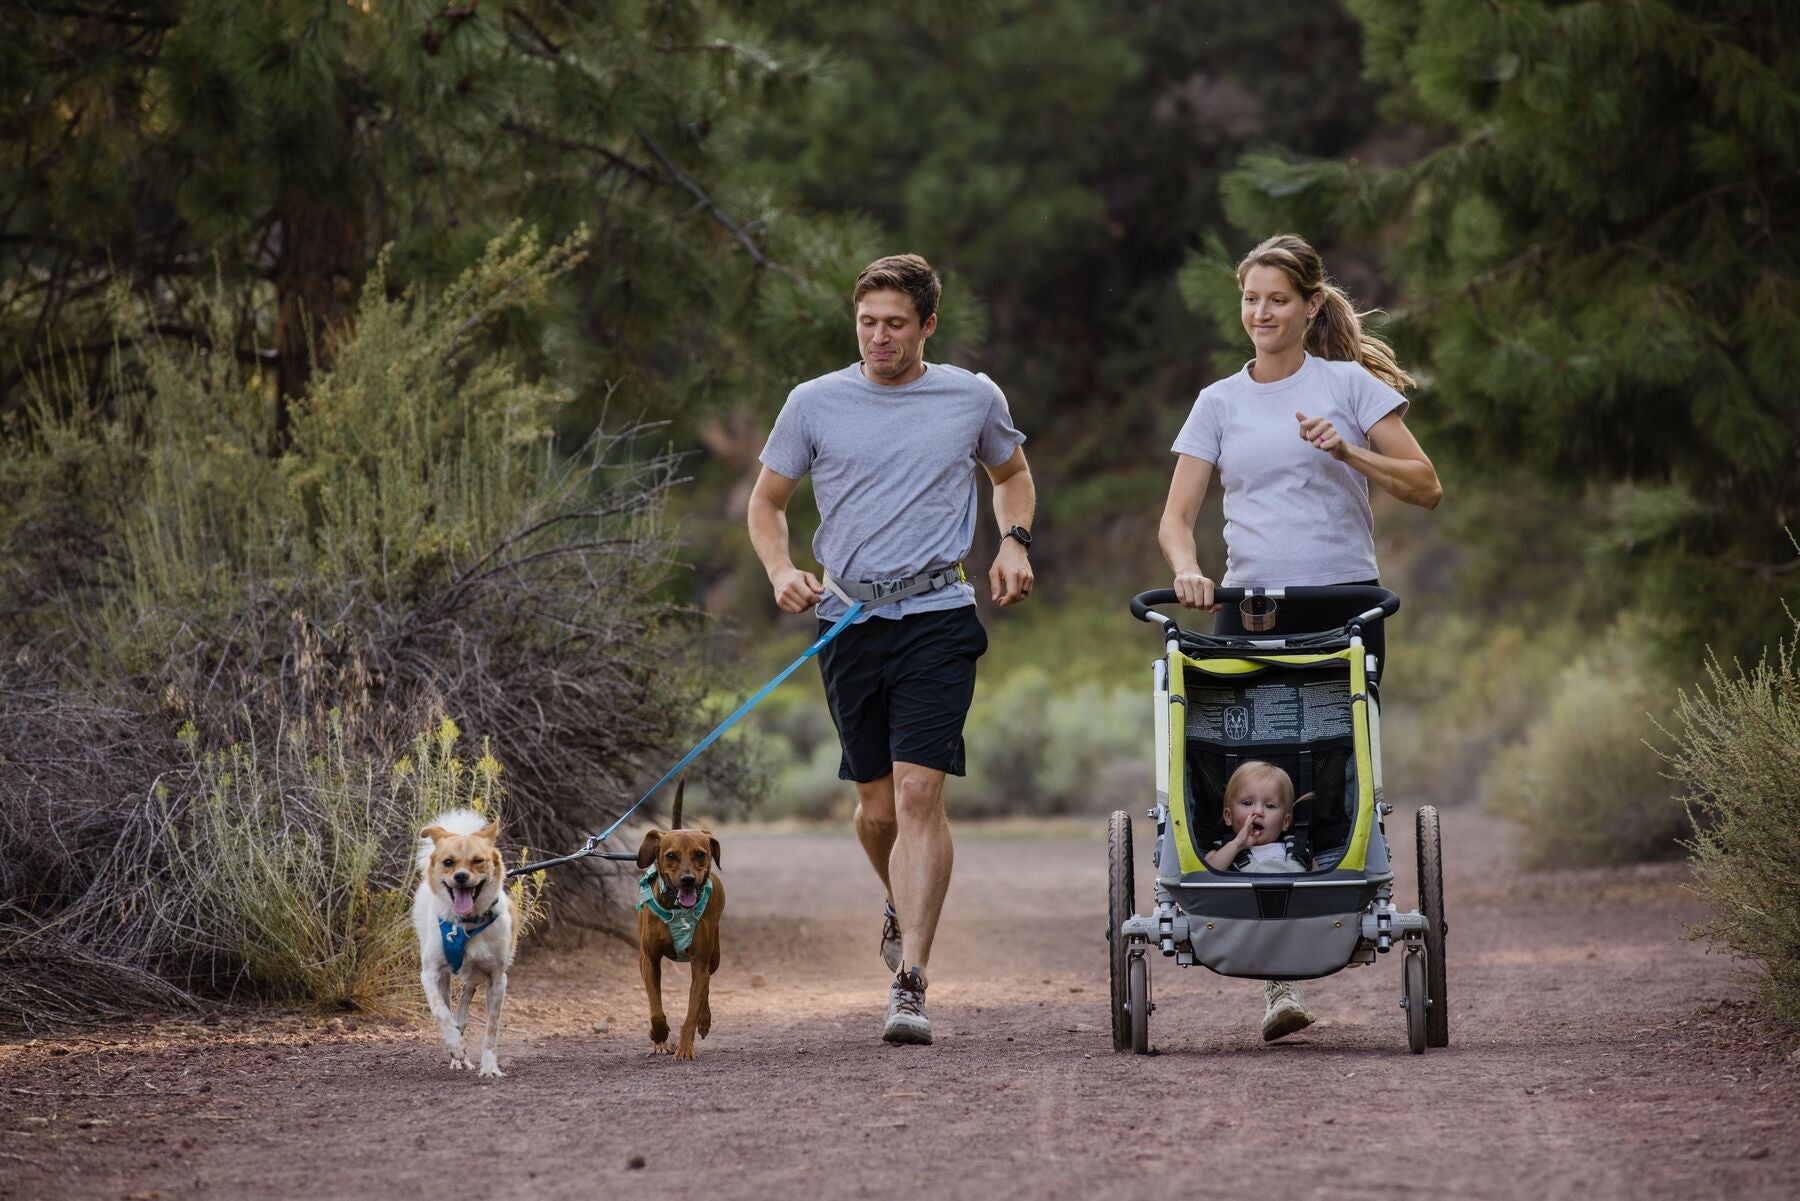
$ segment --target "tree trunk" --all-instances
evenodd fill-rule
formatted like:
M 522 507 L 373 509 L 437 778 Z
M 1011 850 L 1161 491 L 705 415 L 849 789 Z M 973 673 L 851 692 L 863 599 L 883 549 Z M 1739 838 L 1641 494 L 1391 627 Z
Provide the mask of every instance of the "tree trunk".
M 279 384 L 275 430 L 276 452 L 287 446 L 290 405 L 304 394 L 314 366 L 330 369 L 334 344 L 349 330 L 355 299 L 366 266 L 365 231 L 362 216 L 356 209 L 310 195 L 290 191 L 283 203 L 280 250 L 275 277 L 277 308 L 275 336 Z

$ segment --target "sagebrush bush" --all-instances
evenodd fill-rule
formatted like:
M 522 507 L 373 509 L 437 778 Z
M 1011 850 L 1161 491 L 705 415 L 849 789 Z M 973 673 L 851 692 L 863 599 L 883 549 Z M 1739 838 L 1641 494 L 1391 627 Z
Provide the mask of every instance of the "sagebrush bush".
M 171 789 L 191 767 L 174 731 L 188 722 L 214 746 L 240 745 L 267 757 L 290 731 L 340 729 L 346 778 L 380 779 L 421 729 L 449 713 L 509 764 L 509 839 L 557 853 L 580 845 L 706 727 L 704 692 L 682 652 L 691 615 L 666 597 L 675 541 L 661 514 L 678 466 L 672 454 L 639 455 L 648 429 L 601 430 L 575 455 L 556 451 L 551 422 L 569 397 L 556 386 L 524 376 L 483 342 L 483 330 L 515 308 L 541 302 L 546 284 L 582 254 L 583 236 L 549 248 L 516 229 L 494 241 L 484 259 L 441 295 L 391 294 L 380 266 L 368 279 L 352 330 L 338 331 L 332 370 L 317 372 L 279 429 L 273 380 L 248 348 L 234 348 L 220 298 L 210 337 L 184 343 L 160 340 L 120 297 L 120 322 L 131 328 L 145 372 L 99 397 L 44 379 L 26 420 L 0 432 L 0 482 L 21 499 L 0 512 L 0 812 L 33 819 L 36 833 L 0 846 L 51 860 L 0 865 L 31 885 L 5 901 L 10 929 L 0 930 L 0 978 L 52 941 L 75 963 L 105 958 L 133 971 L 180 972 L 195 950 L 144 919 L 142 880 L 162 870 L 172 852 L 147 814 L 154 780 Z M 72 773 L 25 742 L 45 701 L 75 724 L 81 771 Z M 741 749 L 722 746 L 695 770 L 744 794 Z M 594 903 L 600 872 L 578 864 L 559 873 L 558 901 Z M 220 837 L 256 832 L 283 815 L 240 812 L 207 827 Z M 246 804 L 266 792 L 220 794 L 219 805 Z M 43 816 L 47 797 L 83 820 Z M 33 986 L 53 980 L 34 959 Z M 175 788 L 177 806 L 200 798 Z
M 1488 764 L 1483 792 L 1491 809 L 1518 822 L 1520 861 L 1533 868 L 1627 863 L 1676 855 L 1688 825 L 1685 806 L 1662 773 L 1662 760 L 1651 744 L 1658 731 L 1656 721 L 1669 712 L 1669 687 L 1644 661 L 1643 642 L 1620 629 L 1597 648 L 1569 663 L 1554 680 L 1548 704 L 1518 743 L 1500 750 Z
M 1711 660 L 1706 668 L 1709 686 L 1682 691 L 1672 733 L 1676 746 L 1668 761 L 1672 777 L 1686 788 L 1696 830 L 1688 844 L 1697 867 L 1696 891 L 1712 907 L 1713 915 L 1697 927 L 1697 934 L 1724 944 L 1732 954 L 1752 962 L 1761 978 L 1761 994 L 1770 1011 L 1791 1027 L 1800 1028 L 1800 770 L 1800 624 L 1796 622 L 1790 638 L 1749 670 Z
M 188 725 L 179 733 L 191 756 L 191 771 L 174 789 L 165 781 L 156 789 L 169 835 L 159 905 L 172 930 L 171 942 L 189 947 L 212 993 L 244 992 L 268 1001 L 366 1009 L 391 1006 L 416 993 L 417 956 L 409 914 L 416 877 L 417 832 L 440 813 L 463 806 L 503 822 L 502 767 L 485 744 L 478 759 L 468 764 L 456 752 L 460 732 L 448 718 L 415 738 L 411 753 L 388 765 L 354 761 L 339 715 L 332 713 L 323 732 L 297 723 L 263 746 L 251 741 L 202 751 L 200 732 Z M 516 934 L 533 920 L 539 881 L 529 875 L 513 882 Z

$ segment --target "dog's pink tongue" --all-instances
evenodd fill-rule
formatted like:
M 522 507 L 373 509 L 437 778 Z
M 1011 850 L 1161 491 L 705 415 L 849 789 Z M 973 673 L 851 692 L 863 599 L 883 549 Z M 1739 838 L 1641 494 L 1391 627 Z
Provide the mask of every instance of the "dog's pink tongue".
M 474 906 L 475 895 L 473 891 L 460 886 L 453 888 L 453 905 L 455 913 L 460 916 L 469 914 Z
M 677 901 L 679 906 L 686 908 L 690 908 L 697 904 L 698 898 L 698 892 L 696 888 L 690 885 L 684 885 L 678 889 Z

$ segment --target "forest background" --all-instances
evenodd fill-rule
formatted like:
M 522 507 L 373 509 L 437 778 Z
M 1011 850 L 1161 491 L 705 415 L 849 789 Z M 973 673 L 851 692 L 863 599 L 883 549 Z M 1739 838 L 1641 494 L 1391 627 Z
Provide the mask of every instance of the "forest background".
M 793 384 L 854 360 L 848 287 L 877 254 L 919 251 L 945 274 L 945 307 L 930 357 L 989 372 L 1007 392 L 1040 488 L 1031 604 L 993 613 L 957 814 L 1101 813 L 1147 795 L 1150 641 L 1123 610 L 1129 594 L 1168 580 L 1153 543 L 1176 432 L 1198 389 L 1246 358 L 1231 268 L 1248 246 L 1280 230 L 1306 235 L 1420 380 L 1408 418 L 1445 480 L 1440 511 L 1376 504 L 1383 580 L 1403 595 L 1383 724 L 1389 791 L 1442 804 L 1486 803 L 1518 819 L 1527 859 L 1566 865 L 1695 852 L 1726 942 L 1751 958 L 1792 1017 L 1800 931 L 1788 892 L 1800 854 L 1793 511 L 1800 482 L 1799 13 L 1775 0 L 1404 0 L 825 2 L 273 0 L 17 1 L 0 18 L 0 710 L 0 1020 L 22 1026 L 210 994 L 380 1004 L 407 949 L 393 937 L 417 818 L 455 800 L 506 811 L 508 835 L 540 857 L 577 845 L 812 636 L 811 620 L 778 619 L 742 527 L 761 437 Z M 704 763 L 696 803 L 718 816 L 841 816 L 850 803 L 816 682 L 803 672 Z M 1202 519 L 1202 563 L 1223 563 L 1216 493 Z M 793 509 L 796 550 L 810 537 L 804 492 Z

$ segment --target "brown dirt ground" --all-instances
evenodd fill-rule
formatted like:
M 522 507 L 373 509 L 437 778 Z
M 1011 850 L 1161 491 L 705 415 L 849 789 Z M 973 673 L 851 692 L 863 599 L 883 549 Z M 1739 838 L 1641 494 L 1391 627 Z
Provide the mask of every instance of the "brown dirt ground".
M 1800 1196 L 1799 1064 L 1750 1013 L 1730 961 L 1682 938 L 1682 922 L 1699 916 L 1679 865 L 1527 875 L 1509 867 L 1498 822 L 1461 808 L 1445 814 L 1452 1046 L 1417 1057 L 1405 1054 L 1398 954 L 1307 987 L 1320 1024 L 1275 1046 L 1259 1041 L 1260 986 L 1154 960 L 1153 1056 L 1113 1055 L 1106 1028 L 1104 821 L 964 827 L 929 994 L 936 1046 L 891 1048 L 877 1041 L 886 984 L 874 949 L 880 894 L 847 831 L 740 829 L 723 838 L 730 897 L 713 1032 L 692 1064 L 647 1055 L 646 1014 L 632 948 L 605 937 L 568 947 L 529 946 L 514 972 L 499 1082 L 454 1072 L 424 1021 L 302 1018 L 164 1022 L 0 1048 L 0 1198 L 400 1198 L 468 1195 L 580 1198 L 620 1192 L 711 1197 L 1141 1198 L 1275 1181 L 1289 1197 L 1659 1198 Z M 1390 825 L 1410 904 L 1411 814 Z M 1139 820 L 1139 903 L 1148 889 L 1148 849 Z M 685 970 L 675 969 L 671 1014 L 685 1009 Z

